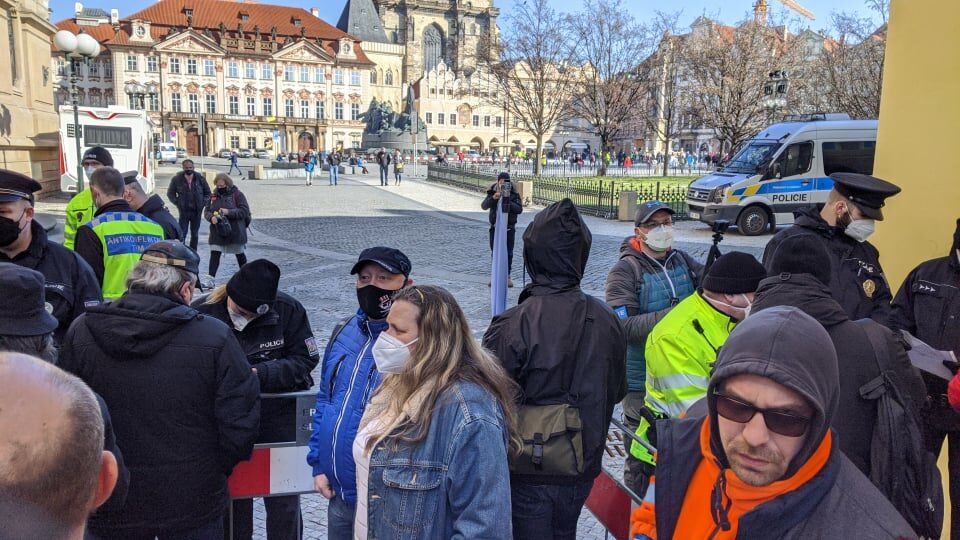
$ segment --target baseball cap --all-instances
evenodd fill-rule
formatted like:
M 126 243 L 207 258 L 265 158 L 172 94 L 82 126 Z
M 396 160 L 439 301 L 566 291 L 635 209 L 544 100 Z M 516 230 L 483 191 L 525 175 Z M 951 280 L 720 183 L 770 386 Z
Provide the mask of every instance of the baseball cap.
M 365 249 L 361 253 L 357 262 L 351 270 L 351 274 L 357 274 L 366 262 L 374 262 L 392 274 L 401 274 L 408 278 L 412 268 L 411 263 L 407 256 L 398 249 L 387 247 L 379 246 Z
M 59 323 L 51 314 L 53 308 L 45 301 L 45 278 L 40 272 L 11 263 L 0 263 L 0 298 L 5 299 L 0 304 L 0 335 L 17 336 L 36 336 L 53 332 Z
M 673 209 L 661 202 L 656 200 L 650 200 L 639 205 L 637 215 L 635 221 L 635 226 L 639 226 L 649 220 L 653 214 L 660 210 L 664 210 L 668 212 L 672 215 L 676 212 Z
M 140 260 L 160 264 L 172 266 L 182 269 L 199 276 L 199 256 L 191 249 L 179 241 L 167 240 L 162 240 L 151 245 L 145 250 L 141 256 Z

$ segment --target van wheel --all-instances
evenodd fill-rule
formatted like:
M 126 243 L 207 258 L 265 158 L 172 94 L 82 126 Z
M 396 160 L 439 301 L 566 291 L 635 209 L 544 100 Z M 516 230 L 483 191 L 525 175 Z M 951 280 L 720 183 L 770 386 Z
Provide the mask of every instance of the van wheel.
M 741 212 L 738 218 L 737 223 L 740 233 L 746 236 L 756 236 L 765 233 L 770 223 L 769 216 L 765 209 L 759 206 L 750 206 Z

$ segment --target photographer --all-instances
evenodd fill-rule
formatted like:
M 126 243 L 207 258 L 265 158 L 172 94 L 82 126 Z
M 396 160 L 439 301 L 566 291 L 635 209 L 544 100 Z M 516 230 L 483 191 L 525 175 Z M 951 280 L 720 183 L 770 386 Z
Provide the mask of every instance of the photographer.
M 491 251 L 493 251 L 495 226 L 497 217 L 497 210 L 500 206 L 500 197 L 507 197 L 506 202 L 503 206 L 503 212 L 508 215 L 507 230 L 508 274 L 512 269 L 512 264 L 515 239 L 515 229 L 517 217 L 523 210 L 521 198 L 518 193 L 514 190 L 508 172 L 501 172 L 498 177 L 497 182 L 488 189 L 486 197 L 482 203 L 481 208 L 489 211 L 489 240 Z M 508 287 L 513 287 L 512 279 L 508 278 Z

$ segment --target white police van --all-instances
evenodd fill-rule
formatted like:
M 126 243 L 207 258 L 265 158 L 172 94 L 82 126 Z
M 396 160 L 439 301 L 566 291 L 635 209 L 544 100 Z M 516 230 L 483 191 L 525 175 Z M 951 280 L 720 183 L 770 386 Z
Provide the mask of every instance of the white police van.
M 726 220 L 737 226 L 741 234 L 752 236 L 775 230 L 775 226 L 793 224 L 793 210 L 825 201 L 834 184 L 828 175 L 837 172 L 873 173 L 878 121 L 874 120 L 850 120 L 846 114 L 817 114 L 796 117 L 789 121 L 770 126 L 742 145 L 737 153 L 717 171 L 694 181 L 689 186 L 687 200 L 690 217 L 711 224 L 719 220 Z

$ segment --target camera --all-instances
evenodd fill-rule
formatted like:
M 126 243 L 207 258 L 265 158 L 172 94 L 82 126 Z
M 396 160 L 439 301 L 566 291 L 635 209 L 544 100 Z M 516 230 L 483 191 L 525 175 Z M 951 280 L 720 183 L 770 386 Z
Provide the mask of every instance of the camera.
M 512 189 L 512 183 L 508 181 L 506 181 L 501 185 L 500 190 L 502 196 L 509 196 L 510 193 Z
M 713 232 L 718 234 L 722 234 L 726 233 L 730 226 L 730 221 L 726 220 L 718 220 L 713 223 L 711 228 Z

